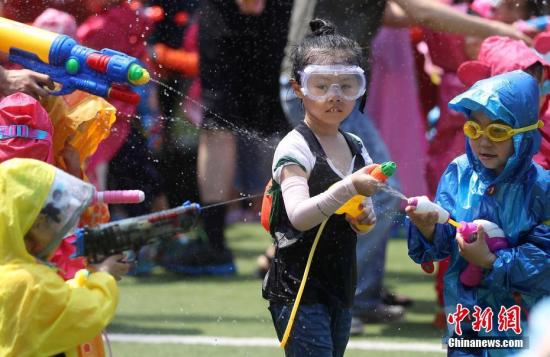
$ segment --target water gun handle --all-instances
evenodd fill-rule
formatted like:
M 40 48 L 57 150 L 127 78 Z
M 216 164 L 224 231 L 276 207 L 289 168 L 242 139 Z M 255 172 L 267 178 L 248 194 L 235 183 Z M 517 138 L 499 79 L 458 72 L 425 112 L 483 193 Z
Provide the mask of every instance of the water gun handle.
M 466 222 L 462 221 L 461 223 L 460 221 L 460 226 L 457 230 L 457 233 L 460 233 L 465 241 L 469 243 L 475 242 L 476 238 L 476 233 L 478 229 L 478 225 L 472 222 Z
M 144 201 L 145 195 L 143 191 L 139 190 L 114 190 L 110 191 L 99 191 L 95 192 L 93 199 L 93 203 L 119 204 L 135 204 L 140 203 Z
M 468 287 L 475 287 L 481 282 L 483 274 L 482 268 L 470 263 L 466 267 L 460 274 L 459 279 L 462 284 Z M 457 229 L 457 233 L 460 233 L 466 242 L 471 243 L 476 240 L 476 234 L 478 227 L 475 223 L 471 222 L 466 222 L 462 221 L 459 228 Z

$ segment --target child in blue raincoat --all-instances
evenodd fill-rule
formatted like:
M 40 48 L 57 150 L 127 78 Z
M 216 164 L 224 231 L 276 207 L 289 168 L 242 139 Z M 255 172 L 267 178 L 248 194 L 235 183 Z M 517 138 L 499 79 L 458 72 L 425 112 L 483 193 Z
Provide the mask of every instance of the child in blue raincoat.
M 410 219 L 408 231 L 409 256 L 418 263 L 451 257 L 450 265 L 445 277 L 445 307 L 449 337 L 457 337 L 457 304 L 469 310 L 469 317 L 460 322 L 460 337 L 474 339 L 488 336 L 505 339 L 518 338 L 525 332 L 528 310 L 539 300 L 550 293 L 550 206 L 549 174 L 531 159 L 540 147 L 539 84 L 534 76 L 519 70 L 479 81 L 465 92 L 451 100 L 448 107 L 465 115 L 468 119 L 464 126 L 467 153 L 455 159 L 447 168 L 440 181 L 435 202 L 448 211 L 454 220 L 470 222 L 481 218 L 494 223 L 502 229 L 508 242 L 508 248 L 490 252 L 483 229 L 479 228 L 476 241 L 468 244 L 452 225 L 437 223 L 437 212 L 417 213 L 412 205 L 405 209 Z M 460 281 L 459 276 L 469 263 L 484 268 L 482 282 L 474 287 L 466 287 Z M 513 350 L 497 349 L 465 349 L 448 347 L 450 356 L 480 356 L 509 355 Z M 505 328 L 503 320 L 510 317 L 501 313 L 501 308 L 508 309 L 516 306 L 521 313 L 516 320 L 520 325 L 515 328 Z M 481 311 L 491 310 L 493 315 L 488 317 L 484 326 L 474 326 L 476 305 Z

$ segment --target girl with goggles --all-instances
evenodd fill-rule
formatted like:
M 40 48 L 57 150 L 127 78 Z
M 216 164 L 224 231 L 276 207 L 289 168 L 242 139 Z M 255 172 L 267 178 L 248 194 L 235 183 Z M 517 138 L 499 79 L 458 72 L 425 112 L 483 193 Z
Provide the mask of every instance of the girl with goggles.
M 316 101 L 323 101 L 333 95 L 337 95 L 348 101 L 352 101 L 361 97 L 366 92 L 366 82 L 363 69 L 358 66 L 342 65 L 308 65 L 300 72 L 301 78 L 301 90 L 304 95 Z
M 464 133 L 468 138 L 476 140 L 482 135 L 484 135 L 493 142 L 501 142 L 511 138 L 515 135 L 521 133 L 539 129 L 539 128 L 543 127 L 543 122 L 539 119 L 537 123 L 527 126 L 515 129 L 507 125 L 503 124 L 494 123 L 487 125 L 484 131 L 476 121 L 468 121 L 464 124 L 463 129 Z
M 361 140 L 356 136 L 341 129 L 340 125 L 353 111 L 357 101 L 366 91 L 365 75 L 361 67 L 363 50 L 357 42 L 336 33 L 334 26 L 327 21 L 318 19 L 310 21 L 312 33 L 292 50 L 292 89 L 303 105 L 304 113 L 303 121 L 284 137 L 277 146 L 273 160 L 272 177 L 268 191 L 272 204 L 269 210 L 269 230 L 275 243 L 275 253 L 263 285 L 263 295 L 268 301 L 275 329 L 287 356 L 304 355 L 342 357 L 347 345 L 351 323 L 351 312 L 356 282 L 356 258 L 357 225 L 375 224 L 376 217 L 370 197 L 377 191 L 378 183 L 368 173 L 368 166 L 372 161 Z M 361 205 L 362 214 L 355 218 L 333 213 L 357 193 L 367 197 Z M 313 251 L 316 257 L 306 263 L 305 257 L 313 257 Z M 300 321 L 299 326 L 293 326 L 292 321 Z M 318 230 L 321 224 L 329 229 Z

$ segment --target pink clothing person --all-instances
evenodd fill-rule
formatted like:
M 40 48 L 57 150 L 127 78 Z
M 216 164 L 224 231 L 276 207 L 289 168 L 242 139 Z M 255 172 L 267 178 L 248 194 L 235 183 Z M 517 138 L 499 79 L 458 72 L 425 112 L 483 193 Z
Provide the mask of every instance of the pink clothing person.
M 57 33 L 66 35 L 74 38 L 76 34 L 77 28 L 77 24 L 75 18 L 71 15 L 65 12 L 52 8 L 48 8 L 34 20 L 33 25 L 40 28 Z
M 383 27 L 372 43 L 372 66 L 367 107 L 380 133 L 390 152 L 391 158 L 399 164 L 399 176 L 405 196 L 413 196 L 426 192 L 426 184 L 424 178 L 427 146 L 424 121 L 420 111 L 420 106 L 414 70 L 414 62 L 408 29 L 396 29 Z

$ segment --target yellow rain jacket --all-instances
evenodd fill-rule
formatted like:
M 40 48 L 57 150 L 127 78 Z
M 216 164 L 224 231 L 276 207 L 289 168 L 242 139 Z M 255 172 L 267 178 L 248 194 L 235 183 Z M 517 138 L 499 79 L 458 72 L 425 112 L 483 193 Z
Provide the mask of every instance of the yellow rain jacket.
M 83 287 L 74 288 L 69 286 L 53 269 L 37 261 L 25 248 L 24 237 L 37 217 L 46 200 L 55 176 L 55 168 L 43 162 L 27 159 L 13 159 L 0 164 L 0 357 L 51 356 L 62 352 L 69 356 L 76 356 L 76 348 L 78 344 L 93 339 L 107 325 L 114 315 L 118 299 L 118 292 L 115 280 L 110 274 L 100 272 L 90 274 Z

